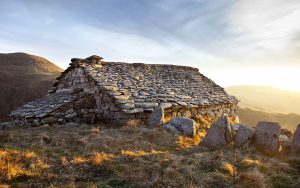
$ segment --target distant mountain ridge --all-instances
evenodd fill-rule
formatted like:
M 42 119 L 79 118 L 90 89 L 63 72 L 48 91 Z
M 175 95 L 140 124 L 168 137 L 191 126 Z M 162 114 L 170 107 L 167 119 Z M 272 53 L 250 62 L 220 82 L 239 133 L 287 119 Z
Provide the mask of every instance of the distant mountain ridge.
M 288 114 L 292 113 L 300 115 L 300 93 L 282 90 L 270 87 L 258 86 L 233 86 L 225 89 L 228 93 L 237 97 L 240 101 L 239 106 L 243 108 L 250 108 L 250 109 L 262 111 L 270 113 L 281 113 Z
M 41 57 L 24 53 L 12 53 L 6 54 L 0 53 L 0 118 L 5 117 L 9 112 L 17 107 L 22 105 L 25 103 L 45 95 L 57 76 L 64 70 L 62 69 L 46 59 Z

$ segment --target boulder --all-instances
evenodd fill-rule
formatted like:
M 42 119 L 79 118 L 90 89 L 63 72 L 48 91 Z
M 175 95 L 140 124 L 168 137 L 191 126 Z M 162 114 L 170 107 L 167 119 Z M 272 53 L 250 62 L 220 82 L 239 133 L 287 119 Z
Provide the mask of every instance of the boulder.
M 257 149 L 266 154 L 270 155 L 274 155 L 278 154 L 279 150 L 279 138 L 281 130 L 281 126 L 277 123 L 271 122 L 259 122 L 256 127 L 254 137 L 254 144 Z
M 239 125 L 237 130 L 236 131 L 235 142 L 236 146 L 240 147 L 243 146 L 250 146 L 250 145 L 252 142 L 252 138 L 254 134 L 255 130 L 251 127 L 246 125 L 241 124 L 237 124 Z M 233 127 L 237 127 L 238 126 L 232 125 Z
M 294 137 L 292 141 L 291 149 L 292 155 L 299 155 L 300 153 L 300 123 L 297 127 L 296 131 L 294 133 Z
M 217 121 L 218 122 L 213 123 L 209 130 L 207 132 L 204 138 L 201 143 L 205 146 L 213 149 L 226 146 L 230 143 L 231 143 L 233 135 L 233 130 L 231 126 L 229 125 L 228 121 L 228 117 L 224 116 Z
M 182 117 L 176 117 L 167 122 L 164 126 L 165 127 L 174 131 L 175 133 L 176 131 L 177 129 L 178 133 L 188 136 L 193 136 L 197 133 L 196 132 L 198 124 L 193 120 L 188 118 Z
M 158 105 L 150 115 L 148 119 L 147 125 L 148 124 L 150 126 L 158 126 L 162 124 L 164 119 L 164 110 L 159 104 L 159 107 Z

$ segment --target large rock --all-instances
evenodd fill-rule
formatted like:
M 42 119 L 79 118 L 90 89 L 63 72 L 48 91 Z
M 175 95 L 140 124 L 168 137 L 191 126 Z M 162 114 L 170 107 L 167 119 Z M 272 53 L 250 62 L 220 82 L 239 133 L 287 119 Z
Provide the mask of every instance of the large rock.
M 251 127 L 246 125 L 238 124 L 239 125 L 236 133 L 235 139 L 235 143 L 238 147 L 245 146 L 250 146 L 250 145 L 252 142 L 252 138 L 254 134 L 255 130 Z M 233 127 L 235 127 L 234 124 Z
M 294 137 L 292 142 L 291 149 L 292 155 L 299 155 L 300 153 L 300 123 L 297 127 L 296 131 L 294 133 Z
M 147 125 L 148 124 L 150 126 L 158 126 L 162 124 L 164 119 L 164 110 L 161 106 L 160 104 L 159 107 L 158 105 L 150 115 L 148 119 Z
M 231 126 L 229 125 L 228 121 L 228 117 L 224 116 L 218 120 L 218 122 L 213 123 L 209 130 L 207 131 L 206 135 L 202 141 L 201 143 L 205 146 L 211 148 L 217 148 L 226 146 L 231 143 L 233 135 L 233 130 Z
M 164 126 L 165 127 L 172 130 L 173 131 L 177 133 L 179 133 L 188 136 L 194 136 L 196 133 L 197 128 L 198 124 L 193 120 L 188 118 L 182 117 L 176 117 L 167 122 Z
M 254 144 L 257 149 L 264 153 L 269 155 L 273 155 L 278 154 L 279 150 L 279 138 L 281 131 L 281 127 L 278 123 L 270 122 L 259 122 L 256 127 L 255 133 L 254 136 Z

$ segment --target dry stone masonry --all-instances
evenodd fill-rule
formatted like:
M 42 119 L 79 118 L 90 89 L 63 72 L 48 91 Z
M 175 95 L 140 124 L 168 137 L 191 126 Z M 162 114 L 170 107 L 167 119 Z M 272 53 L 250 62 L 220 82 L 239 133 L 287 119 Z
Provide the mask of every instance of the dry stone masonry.
M 175 117 L 192 117 L 199 114 L 212 118 L 216 118 L 226 114 L 230 116 L 236 116 L 237 106 L 238 100 L 234 97 L 227 94 L 222 88 L 200 73 L 198 69 L 184 66 L 135 63 L 107 62 L 103 61 L 101 57 L 95 55 L 85 59 L 73 58 L 69 66 L 57 79 L 50 91 L 48 95 L 43 98 L 29 103 L 12 112 L 11 115 L 14 124 L 21 125 L 32 125 L 37 126 L 43 124 L 48 124 L 70 122 L 78 122 L 93 123 L 97 121 L 108 122 L 112 124 L 123 125 L 143 125 L 148 123 L 152 125 L 156 125 L 166 122 Z M 150 119 L 153 117 L 157 119 Z

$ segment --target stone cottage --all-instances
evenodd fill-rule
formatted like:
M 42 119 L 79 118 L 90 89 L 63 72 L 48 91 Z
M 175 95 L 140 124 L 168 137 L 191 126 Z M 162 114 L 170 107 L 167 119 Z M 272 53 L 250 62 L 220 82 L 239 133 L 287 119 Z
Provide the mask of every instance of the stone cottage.
M 235 116 L 237 110 L 236 105 L 238 101 L 235 97 L 228 95 L 222 88 L 200 73 L 198 69 L 186 66 L 154 64 L 111 62 L 103 61 L 103 58 L 94 55 L 85 59 L 73 58 L 69 66 L 57 79 L 47 96 L 29 103 L 17 109 L 10 114 L 15 125 L 27 125 L 37 126 L 43 124 L 74 122 L 94 123 L 99 121 L 106 122 L 116 125 L 140 125 L 147 124 L 147 120 L 152 113 L 160 107 L 164 115 L 163 122 L 175 117 L 191 117 L 198 114 L 211 117 L 218 117 L 225 113 L 231 116 Z

